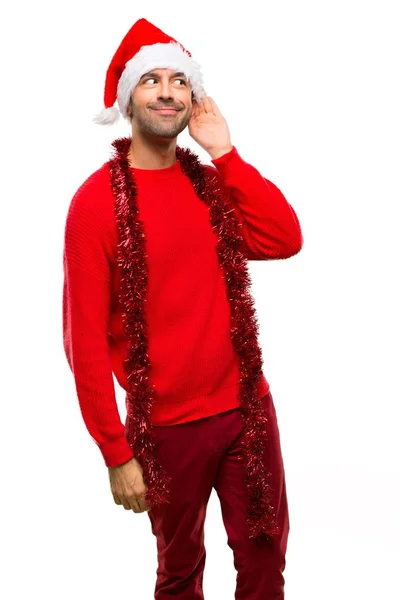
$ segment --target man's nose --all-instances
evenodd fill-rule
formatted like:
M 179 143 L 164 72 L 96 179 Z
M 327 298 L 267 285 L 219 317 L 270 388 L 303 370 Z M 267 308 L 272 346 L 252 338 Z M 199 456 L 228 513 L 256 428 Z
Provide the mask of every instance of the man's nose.
M 164 99 L 169 98 L 167 99 L 173 98 L 173 95 L 170 82 L 168 81 L 162 81 L 161 84 L 159 92 L 159 97 Z

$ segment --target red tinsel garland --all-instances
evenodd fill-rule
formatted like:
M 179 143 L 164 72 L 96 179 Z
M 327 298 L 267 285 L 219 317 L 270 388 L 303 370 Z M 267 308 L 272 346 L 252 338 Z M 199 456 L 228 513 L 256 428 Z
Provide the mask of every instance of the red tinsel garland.
M 266 540 L 282 533 L 276 523 L 275 510 L 272 504 L 272 492 L 267 480 L 269 475 L 264 464 L 264 446 L 266 439 L 266 417 L 261 401 L 257 396 L 258 382 L 262 375 L 262 355 L 258 340 L 258 327 L 253 298 L 250 291 L 251 282 L 246 259 L 239 249 L 243 240 L 240 230 L 241 224 L 223 198 L 223 193 L 216 178 L 208 177 L 197 155 L 193 151 L 176 146 L 176 155 L 182 170 L 189 178 L 197 195 L 208 207 L 212 226 L 217 235 L 217 255 L 224 273 L 231 312 L 231 338 L 239 360 L 240 372 L 240 406 L 245 427 L 241 440 L 245 467 L 248 502 L 247 526 L 250 538 Z M 170 502 L 170 478 L 161 465 L 156 455 L 150 415 L 155 398 L 155 391 L 148 382 L 151 365 L 148 353 L 147 324 L 145 310 L 148 276 L 147 257 L 143 225 L 139 218 L 136 181 L 127 156 L 132 138 L 119 138 L 112 143 L 116 153 L 109 163 L 112 190 L 115 197 L 115 209 L 118 232 L 118 264 L 120 268 L 120 302 L 124 306 L 123 321 L 129 344 L 128 354 L 123 364 L 128 381 L 127 404 L 128 426 L 125 433 L 135 456 L 142 466 L 144 479 L 147 486 L 146 501 L 151 507 Z

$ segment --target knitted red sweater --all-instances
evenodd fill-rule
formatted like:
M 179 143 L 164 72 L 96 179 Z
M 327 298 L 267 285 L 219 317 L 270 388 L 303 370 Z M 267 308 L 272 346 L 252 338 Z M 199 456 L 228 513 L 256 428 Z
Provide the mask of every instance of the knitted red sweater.
M 153 425 L 171 425 L 209 416 L 237 407 L 239 374 L 237 357 L 230 338 L 230 308 L 226 295 L 226 287 L 215 249 L 217 238 L 212 229 L 207 206 L 197 196 L 177 161 L 173 166 L 154 170 L 133 169 L 137 180 L 140 216 L 146 235 L 148 271 L 147 312 L 149 353 L 152 367 L 150 379 L 156 393 L 151 420 Z M 128 343 L 122 323 L 122 309 L 118 299 L 120 274 L 117 264 L 117 235 L 115 215 L 115 199 L 110 186 L 108 162 L 84 182 L 74 195 L 68 210 L 64 238 L 63 329 L 65 353 L 74 377 L 81 413 L 88 431 L 100 449 L 107 466 L 116 466 L 132 458 L 133 454 L 125 436 L 116 401 L 113 373 L 121 387 L 128 390 L 123 365 Z M 217 176 L 229 202 L 243 226 L 243 252 L 250 261 L 287 258 L 299 252 L 304 242 L 297 216 L 278 188 L 242 159 L 234 146 L 230 152 L 204 166 L 207 176 Z M 264 376 L 259 387 L 261 397 L 270 389 Z

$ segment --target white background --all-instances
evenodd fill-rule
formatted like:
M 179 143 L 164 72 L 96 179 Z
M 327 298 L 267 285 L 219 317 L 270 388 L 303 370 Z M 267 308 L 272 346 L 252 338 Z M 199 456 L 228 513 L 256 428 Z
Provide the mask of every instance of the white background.
M 286 474 L 291 524 L 285 573 L 287 600 L 409 600 L 414 594 L 408 572 L 412 571 L 412 419 L 408 416 L 413 400 L 413 252 L 412 248 L 413 164 L 413 19 L 409 15 L 410 2 L 301 0 L 238 2 L 138 2 L 18 2 L 1 9 L 2 208 L 1 231 L 2 286 L 1 522 L 2 570 L 0 596 L 5 599 L 86 600 L 122 598 L 153 599 L 157 551 L 146 513 L 136 514 L 114 504 L 102 456 L 85 429 L 78 406 L 73 378 L 63 352 L 61 317 L 63 227 L 69 203 L 80 183 L 110 157 L 110 141 L 129 130 L 125 121 L 109 129 L 92 123 L 92 117 L 103 107 L 104 73 L 123 36 L 136 20 L 145 17 L 187 47 L 202 66 L 207 93 L 214 98 L 228 122 L 233 142 L 242 157 L 280 188 L 299 216 L 304 238 L 303 251 L 286 261 L 250 262 L 265 365 L 278 417 Z M 231 600 L 236 576 L 216 494 L 213 489 L 206 521 L 207 560 L 203 586 L 207 600 Z M 204 163 L 210 158 L 184 131 L 177 142 L 196 151 Z M 124 392 L 116 387 L 121 418 L 125 419 Z

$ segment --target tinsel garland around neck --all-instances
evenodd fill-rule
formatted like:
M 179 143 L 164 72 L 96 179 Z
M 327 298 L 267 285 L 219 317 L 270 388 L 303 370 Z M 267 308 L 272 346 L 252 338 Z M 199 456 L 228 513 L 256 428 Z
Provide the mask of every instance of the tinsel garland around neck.
M 250 538 L 268 540 L 281 532 L 276 523 L 275 510 L 272 504 L 272 492 L 267 479 L 269 475 L 264 464 L 264 449 L 266 438 L 266 417 L 261 399 L 257 397 L 258 383 L 262 375 L 262 355 L 258 340 L 258 328 L 253 299 L 250 291 L 251 281 L 245 256 L 239 250 L 242 239 L 239 220 L 223 198 L 223 192 L 216 178 L 208 175 L 195 152 L 176 146 L 176 155 L 182 170 L 189 178 L 198 197 L 207 205 L 213 230 L 217 235 L 217 255 L 224 274 L 231 313 L 231 339 L 239 360 L 240 374 L 239 398 L 244 427 L 241 442 L 245 470 L 248 505 L 246 524 Z M 148 350 L 148 331 L 146 317 L 146 299 L 148 280 L 148 271 L 145 236 L 142 222 L 139 218 L 139 201 L 135 176 L 130 166 L 128 154 L 132 138 L 120 138 L 112 142 L 115 152 L 109 162 L 110 180 L 115 199 L 115 211 L 118 234 L 118 263 L 120 270 L 120 300 L 124 310 L 122 318 L 129 345 L 124 367 L 128 381 L 126 438 L 141 466 L 147 490 L 145 500 L 151 508 L 170 501 L 170 477 L 165 471 L 157 456 L 152 430 L 151 409 L 155 400 L 155 391 L 148 382 L 151 365 Z

